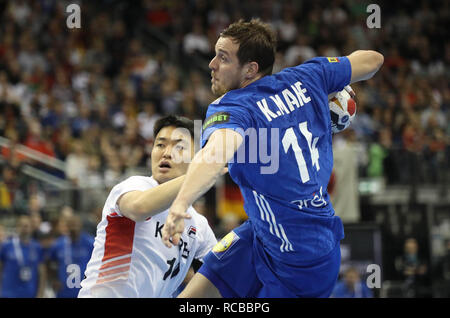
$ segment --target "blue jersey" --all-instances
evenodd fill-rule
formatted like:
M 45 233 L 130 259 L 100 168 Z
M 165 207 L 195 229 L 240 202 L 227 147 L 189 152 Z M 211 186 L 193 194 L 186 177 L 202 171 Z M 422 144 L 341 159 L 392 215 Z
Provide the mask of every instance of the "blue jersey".
M 270 256 L 287 264 L 299 264 L 312 261 L 330 253 L 339 241 L 344 237 L 342 223 L 339 217 L 335 216 L 327 191 L 327 187 L 333 167 L 331 123 L 328 102 L 328 94 L 341 90 L 351 82 L 351 65 L 347 57 L 330 58 L 318 57 L 296 67 L 287 68 L 276 74 L 264 77 L 243 88 L 230 91 L 209 105 L 202 131 L 202 147 L 206 144 L 209 137 L 215 130 L 225 128 L 232 129 L 244 136 L 244 142 L 228 165 L 230 176 L 240 188 L 244 199 L 244 208 L 251 221 L 255 233 Z
M 338 281 L 335 286 L 332 293 L 331 297 L 336 298 L 370 298 L 374 297 L 372 292 L 367 286 L 364 282 L 360 281 L 355 284 L 354 290 L 350 289 L 346 284 L 344 281 Z
M 0 297 L 5 298 L 33 298 L 37 296 L 39 280 L 39 266 L 43 261 L 43 251 L 38 241 L 32 240 L 27 244 L 20 242 L 18 245 L 21 251 L 16 251 L 12 238 L 10 238 L 0 246 L 0 261 L 2 264 L 1 292 Z
M 77 298 L 81 286 L 77 286 L 77 282 L 81 282 L 82 279 L 93 250 L 94 238 L 90 235 L 82 233 L 77 241 L 71 242 L 67 236 L 62 236 L 57 239 L 51 247 L 49 251 L 49 259 L 58 263 L 58 278 L 61 284 L 61 288 L 57 293 L 57 298 Z M 79 266 L 75 268 L 73 264 Z

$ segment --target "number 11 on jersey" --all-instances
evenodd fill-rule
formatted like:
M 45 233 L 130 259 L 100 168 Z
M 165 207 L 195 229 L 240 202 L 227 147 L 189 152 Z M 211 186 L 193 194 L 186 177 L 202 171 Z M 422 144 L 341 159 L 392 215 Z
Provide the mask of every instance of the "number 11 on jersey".
M 297 136 L 294 130 L 294 127 L 290 127 L 286 130 L 282 140 L 282 142 L 285 153 L 287 153 L 290 147 L 293 149 L 302 182 L 304 183 L 308 182 L 310 178 L 305 159 L 304 158 L 302 150 L 299 146 Z M 299 124 L 299 129 L 300 131 L 307 141 L 311 157 L 312 165 L 316 167 L 317 171 L 321 170 L 320 169 L 319 160 L 319 153 L 317 148 L 316 148 L 319 137 L 313 138 L 311 133 L 307 127 L 307 123 L 306 121 Z

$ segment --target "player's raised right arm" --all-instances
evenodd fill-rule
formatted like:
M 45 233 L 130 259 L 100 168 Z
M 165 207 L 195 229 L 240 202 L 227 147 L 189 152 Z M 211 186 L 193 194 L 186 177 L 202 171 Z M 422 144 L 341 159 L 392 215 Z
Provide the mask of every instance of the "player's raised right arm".
M 137 222 L 142 221 L 169 208 L 181 187 L 185 178 L 185 175 L 183 175 L 152 188 L 145 191 L 131 191 L 124 194 L 119 198 L 118 203 L 119 209 L 121 214 Z
M 347 56 L 350 62 L 352 70 L 351 80 L 350 83 L 366 80 L 370 79 L 381 67 L 384 61 L 384 57 L 381 53 L 371 50 L 357 50 Z

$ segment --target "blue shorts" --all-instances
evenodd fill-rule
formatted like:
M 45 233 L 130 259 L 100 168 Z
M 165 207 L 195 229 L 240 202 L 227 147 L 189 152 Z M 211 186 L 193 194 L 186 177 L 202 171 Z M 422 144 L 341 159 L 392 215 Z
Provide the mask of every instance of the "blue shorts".
M 295 266 L 284 264 L 271 258 L 269 254 L 264 250 L 263 245 L 255 235 L 250 221 L 246 221 L 223 238 L 203 259 L 204 263 L 198 272 L 210 280 L 225 298 L 243 298 L 247 297 L 258 298 L 268 298 L 329 297 L 334 287 L 338 276 L 341 256 L 339 244 L 327 255 L 313 262 L 299 266 Z

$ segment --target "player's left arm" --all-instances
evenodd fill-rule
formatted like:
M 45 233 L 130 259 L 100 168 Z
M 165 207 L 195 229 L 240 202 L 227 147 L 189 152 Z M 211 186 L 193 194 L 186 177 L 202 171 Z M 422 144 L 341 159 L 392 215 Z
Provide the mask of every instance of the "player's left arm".
M 349 55 L 347 57 L 350 63 L 352 71 L 351 72 L 351 77 L 350 84 L 355 82 L 367 80 L 373 77 L 378 70 L 379 70 L 384 62 L 384 56 L 380 53 L 376 51 L 370 50 L 358 50 L 353 52 Z
M 221 173 L 225 165 L 233 156 L 243 141 L 243 137 L 238 133 L 230 129 L 218 129 L 212 133 L 205 147 L 197 153 L 190 164 L 184 181 L 178 194 L 170 208 L 165 224 L 162 231 L 162 240 L 166 246 L 178 245 L 180 236 L 184 229 L 184 218 L 188 218 L 192 217 L 185 210 L 197 199 L 212 187 Z

